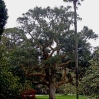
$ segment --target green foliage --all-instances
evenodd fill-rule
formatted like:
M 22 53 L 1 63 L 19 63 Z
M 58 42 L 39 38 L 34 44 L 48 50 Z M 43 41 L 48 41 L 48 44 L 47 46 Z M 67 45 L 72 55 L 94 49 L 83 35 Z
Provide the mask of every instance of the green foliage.
M 20 83 L 19 85 L 19 78 L 15 76 L 13 76 L 13 75 L 10 71 L 5 68 L 0 68 L 0 89 L 1 87 L 0 96 L 2 94 L 3 95 L 7 98 L 5 99 L 8 99 L 12 97 L 17 94 L 18 95 Z
M 82 87 L 85 94 L 90 96 L 93 97 L 99 97 L 99 89 L 98 91 L 99 87 L 99 56 L 98 58 L 99 54 L 99 48 L 97 47 L 92 56 L 93 56 L 91 60 L 90 59 L 91 66 L 87 69 L 84 79 L 83 77 L 81 84 L 82 82 Z
M 7 15 L 7 11 L 6 6 L 3 0 L 0 0 L 0 39 L 1 37 L 2 32 L 3 34 L 4 27 L 6 23 L 8 16 Z
M 45 64 L 51 66 L 52 68 L 56 65 L 54 64 L 61 63 L 61 57 L 57 55 L 54 56 L 52 56 L 52 57 L 48 59 L 43 61 L 44 63 Z
M 21 84 L 19 82 L 20 79 L 16 76 L 13 75 L 10 69 L 10 66 L 8 58 L 6 55 L 6 51 L 4 46 L 2 45 L 0 45 L 0 90 L 1 88 L 0 93 L 0 97 L 1 97 L 5 99 L 14 99 L 12 98 L 16 95 L 19 95 L 19 91 L 21 87 Z
M 11 70 L 10 71 L 15 75 L 20 77 L 20 82 L 23 83 L 25 82 L 25 76 L 24 71 L 23 71 L 21 66 L 27 66 L 28 69 L 30 65 L 34 65 L 38 62 L 36 62 L 37 60 L 34 60 L 33 62 L 34 57 L 37 59 L 36 57 L 36 53 L 35 48 L 34 50 L 31 46 L 31 43 L 27 43 L 31 40 L 27 40 L 27 37 L 22 33 L 23 31 L 19 29 L 15 28 L 10 28 L 5 30 L 3 36 L 2 34 L 2 39 L 1 41 L 2 45 L 5 45 L 4 48 L 6 52 L 7 53 L 3 53 L 8 59 L 9 65 Z M 23 42 L 26 41 L 28 42 Z M 28 49 L 27 47 L 28 45 Z

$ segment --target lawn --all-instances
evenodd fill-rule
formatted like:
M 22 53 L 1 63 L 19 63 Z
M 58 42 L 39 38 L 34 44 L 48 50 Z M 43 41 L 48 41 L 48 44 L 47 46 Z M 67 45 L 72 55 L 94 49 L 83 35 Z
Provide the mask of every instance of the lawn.
M 76 99 L 76 96 L 74 95 L 56 95 L 56 99 Z M 48 99 L 48 95 L 43 95 L 41 96 L 36 96 L 36 99 Z M 84 96 L 79 96 L 79 99 L 86 99 L 86 97 Z

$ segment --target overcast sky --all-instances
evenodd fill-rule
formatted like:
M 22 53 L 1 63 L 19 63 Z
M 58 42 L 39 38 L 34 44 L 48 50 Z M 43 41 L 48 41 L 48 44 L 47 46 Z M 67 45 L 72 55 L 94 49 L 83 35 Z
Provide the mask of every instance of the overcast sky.
M 7 8 L 8 9 L 8 13 L 9 17 L 6 27 L 8 28 L 17 26 L 17 24 L 16 19 L 22 15 L 22 13 L 26 13 L 28 10 L 37 6 L 42 7 L 46 7 L 48 6 L 53 7 L 57 6 L 58 7 L 62 5 L 64 6 L 68 5 L 62 1 L 64 0 L 4 0 Z M 81 6 L 78 7 L 78 11 L 77 12 L 80 16 L 82 19 L 82 21 L 78 22 L 78 31 L 79 31 L 84 27 L 82 26 L 87 26 L 91 29 L 97 34 L 99 34 L 99 10 L 98 12 L 99 6 L 99 0 L 84 0 L 84 2 L 82 2 Z M 95 41 L 91 41 L 92 45 L 94 46 L 98 46 L 99 44 L 99 39 Z

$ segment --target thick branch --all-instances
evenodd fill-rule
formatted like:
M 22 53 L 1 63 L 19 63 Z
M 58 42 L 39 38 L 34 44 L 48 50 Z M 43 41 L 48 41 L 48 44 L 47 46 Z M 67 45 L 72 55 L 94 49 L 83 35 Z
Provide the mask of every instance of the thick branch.
M 70 60 L 65 63 L 59 64 L 59 67 L 62 67 L 67 65 L 71 62 L 72 62 L 74 61 Z
M 27 71 L 23 65 L 19 65 L 21 66 L 23 71 L 24 71 L 26 76 L 34 76 L 45 77 L 47 75 L 40 73 L 33 73 L 29 74 L 28 69 Z
M 28 74 L 27 76 L 34 76 L 45 77 L 46 75 L 45 74 L 37 73 L 38 74 L 34 73 L 30 73 L 32 74 Z
M 29 33 L 29 34 L 32 38 L 33 40 L 34 38 L 30 32 Z
M 58 87 L 64 84 L 66 84 L 72 82 L 71 78 L 70 80 L 66 81 L 62 81 L 58 83 L 56 87 Z
M 67 80 L 69 81 L 64 80 L 60 81 L 56 86 L 57 88 L 62 85 L 65 84 L 72 82 L 75 77 L 75 76 L 70 79 Z
M 49 56 L 50 58 L 56 50 L 53 50 Z
M 65 53 L 65 54 L 60 56 L 61 58 L 65 58 L 67 56 L 71 54 L 73 54 L 73 52 L 67 52 L 69 53 Z
M 49 48 L 52 50 L 54 50 L 54 47 L 53 49 L 51 45 L 49 45 Z
M 64 70 L 63 79 L 66 80 L 66 67 Z
M 47 82 L 43 81 L 35 82 L 37 81 L 32 81 L 32 83 L 36 85 L 41 84 L 48 86 L 50 84 Z
M 65 54 L 61 56 L 61 58 L 65 58 L 66 56 L 66 54 Z
M 49 55 L 45 50 L 46 46 L 45 48 L 44 45 L 42 51 L 44 56 L 43 56 L 45 60 L 48 59 Z
M 50 58 L 52 56 L 55 51 L 59 51 L 61 49 L 59 48 L 55 48 L 55 50 L 54 48 L 49 56 Z

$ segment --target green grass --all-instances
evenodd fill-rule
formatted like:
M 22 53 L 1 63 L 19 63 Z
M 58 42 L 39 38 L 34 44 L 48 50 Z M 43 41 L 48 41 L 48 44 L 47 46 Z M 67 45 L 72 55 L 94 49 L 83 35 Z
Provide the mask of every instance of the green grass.
M 76 96 L 74 95 L 56 95 L 56 99 L 76 99 Z M 48 95 L 45 95 L 41 96 L 36 96 L 36 99 L 48 99 L 49 96 Z M 86 97 L 84 96 L 79 96 L 79 99 L 86 99 Z

